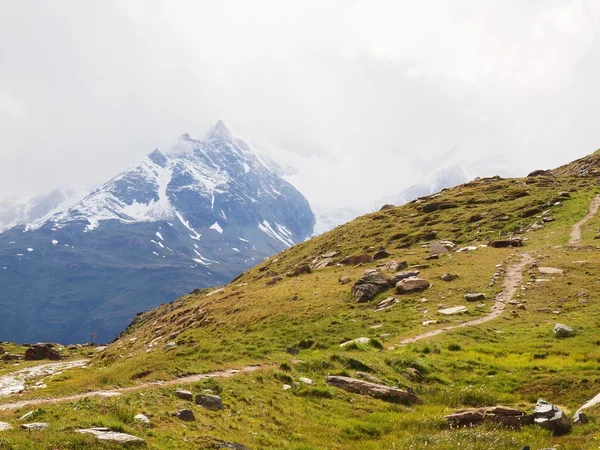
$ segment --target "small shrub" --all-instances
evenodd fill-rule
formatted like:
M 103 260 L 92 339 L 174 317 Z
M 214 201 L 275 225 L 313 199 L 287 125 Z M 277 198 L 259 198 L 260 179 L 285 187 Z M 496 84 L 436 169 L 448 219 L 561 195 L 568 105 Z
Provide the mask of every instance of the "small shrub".
M 453 343 L 452 343 L 448 345 L 447 349 L 450 351 L 461 351 L 462 349 L 462 348 L 459 344 Z

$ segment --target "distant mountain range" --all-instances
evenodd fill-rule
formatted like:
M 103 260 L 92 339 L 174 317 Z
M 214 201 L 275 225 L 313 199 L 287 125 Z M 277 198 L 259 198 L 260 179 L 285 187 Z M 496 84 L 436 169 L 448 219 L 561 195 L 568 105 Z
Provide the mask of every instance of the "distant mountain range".
M 26 203 L 1 202 L 0 227 L 7 230 L 0 234 L 0 285 L 3 291 L 0 298 L 0 340 L 77 342 L 89 341 L 94 332 L 102 342 L 112 339 L 139 312 L 173 299 L 193 289 L 224 283 L 263 259 L 312 236 L 315 217 L 307 201 L 300 192 L 274 172 L 246 142 L 235 138 L 220 121 L 201 142 L 184 133 L 170 151 L 153 150 L 141 163 L 117 176 L 77 202 L 76 195 L 58 191 Z

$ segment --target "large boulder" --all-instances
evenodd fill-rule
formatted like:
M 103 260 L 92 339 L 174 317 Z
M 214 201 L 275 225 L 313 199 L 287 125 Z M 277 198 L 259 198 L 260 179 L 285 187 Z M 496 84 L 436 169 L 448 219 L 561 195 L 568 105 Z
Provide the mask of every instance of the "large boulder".
M 416 277 L 410 277 L 405 279 L 400 280 L 396 285 L 396 292 L 400 294 L 405 293 L 424 290 L 428 288 L 430 285 L 429 281 Z
M 395 284 L 404 279 L 412 277 L 416 277 L 420 274 L 420 270 L 410 270 L 412 271 L 397 272 L 392 278 L 392 282 Z
M 550 431 L 554 434 L 558 435 L 565 434 L 571 431 L 572 424 L 570 418 L 558 407 L 542 399 L 539 399 L 533 413 L 534 423 L 545 429 Z
M 335 263 L 334 262 L 333 258 L 318 258 L 312 262 L 310 266 L 311 270 L 316 270 L 323 269 L 327 267 L 331 266 Z
M 43 343 L 37 343 L 28 348 L 25 352 L 25 360 L 41 360 L 45 359 L 54 360 L 60 360 L 61 358 L 59 352 L 53 348 L 53 344 Z
M 497 406 L 493 407 L 471 408 L 470 409 L 458 410 L 456 412 L 445 417 L 448 421 L 456 425 L 463 426 L 467 426 L 478 425 L 484 422 L 496 423 L 512 427 L 519 427 L 525 425 L 533 424 L 533 416 L 529 415 L 523 411 L 518 409 L 502 406 Z
M 408 263 L 405 261 L 398 262 L 394 260 L 392 260 L 388 262 L 382 267 L 382 270 L 387 271 L 391 271 L 396 272 L 394 271 L 402 270 L 408 267 Z
M 353 378 L 341 376 L 328 376 L 326 379 L 327 384 L 357 394 L 366 395 L 392 403 L 396 403 L 408 405 L 417 404 L 421 404 L 422 400 L 417 396 L 404 390 L 383 385 L 369 382 Z

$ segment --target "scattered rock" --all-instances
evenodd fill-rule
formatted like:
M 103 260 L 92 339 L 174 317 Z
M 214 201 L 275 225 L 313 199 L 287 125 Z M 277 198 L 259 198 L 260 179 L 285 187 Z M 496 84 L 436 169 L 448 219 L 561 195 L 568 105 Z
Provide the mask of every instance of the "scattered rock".
M 321 258 L 327 259 L 336 257 L 339 253 L 338 251 L 332 251 L 321 255 Z
M 176 347 L 178 345 L 175 342 L 171 341 L 172 342 L 168 342 L 164 345 L 163 350 L 169 350 Z
M 325 268 L 333 265 L 335 261 L 331 258 L 323 258 L 325 259 L 320 259 L 316 260 L 311 263 L 310 268 L 313 270 L 317 270 Z
M 372 257 L 365 253 L 363 254 L 355 255 L 351 255 L 346 257 L 339 261 L 340 264 L 345 265 L 355 265 L 363 263 L 367 263 L 372 261 Z
M 339 278 L 338 282 L 343 285 L 346 284 L 350 283 L 351 281 L 350 277 L 346 276 L 343 276 Z
M 418 291 L 422 290 L 427 289 L 430 285 L 429 281 L 416 277 L 410 277 L 399 281 L 396 285 L 396 292 L 400 294 L 402 293 Z
M 356 282 L 352 289 L 351 294 L 359 303 L 362 303 L 372 299 L 378 294 L 388 289 L 393 286 L 392 280 L 387 277 L 376 272 L 368 272 Z
M 582 411 L 577 411 L 573 417 L 573 424 L 576 425 L 583 425 L 588 424 L 589 420 L 586 414 Z
M 562 338 L 571 336 L 575 334 L 575 330 L 572 328 L 562 324 L 558 323 L 556 323 L 553 331 L 556 337 Z
M 416 277 L 420 274 L 420 270 L 411 270 L 413 271 L 400 272 L 396 273 L 392 278 L 392 282 L 395 286 L 398 282 L 404 279 L 412 277 Z
M 496 423 L 512 427 L 518 427 L 533 424 L 534 420 L 532 416 L 521 410 L 503 406 L 497 406 L 493 407 L 488 407 L 459 410 L 452 414 L 445 417 L 451 423 L 461 426 L 467 426 L 478 425 L 484 422 Z
M 284 384 L 282 388 L 285 391 L 292 389 L 292 386 L 287 384 Z
M 554 434 L 559 435 L 568 433 L 571 429 L 571 421 L 560 408 L 542 399 L 539 399 L 533 412 L 534 422 L 541 427 L 552 432 Z
M 37 423 L 23 424 L 19 427 L 23 430 L 32 431 L 42 431 L 48 428 L 50 424 L 41 422 L 35 422 Z
M 410 379 L 419 382 L 423 380 L 423 374 L 417 369 L 411 367 L 407 367 L 406 371 Z
M 4 422 L 0 422 L 0 431 L 3 431 L 8 430 L 14 428 L 9 424 Z
M 286 347 L 286 353 L 292 355 L 297 355 L 299 352 L 299 350 L 293 347 Z
M 339 345 L 342 349 L 350 345 L 356 344 L 357 345 L 368 345 L 371 341 L 371 339 L 367 337 L 361 337 L 343 343 Z
M 0 359 L 0 360 L 5 361 L 20 360 L 24 358 L 20 355 L 10 354 L 4 354 Z
M 221 397 L 216 395 L 204 394 L 199 394 L 195 396 L 195 403 L 198 405 L 211 410 L 220 410 L 224 409 Z
M 372 397 L 393 403 L 408 404 L 406 405 L 417 404 L 421 404 L 422 400 L 415 395 L 404 390 L 390 387 L 380 384 L 373 383 L 353 378 L 341 376 L 328 376 L 326 379 L 327 384 L 347 391 L 353 393 L 364 395 L 368 395 Z
M 457 307 L 452 307 L 438 310 L 438 314 L 439 313 L 443 315 L 452 315 L 466 313 L 468 312 L 468 309 L 464 306 L 455 306 Z
M 510 239 L 495 240 L 488 242 L 488 246 L 495 248 L 520 247 L 524 246 L 524 242 L 523 239 L 519 238 L 508 238 Z
M 274 276 L 269 280 L 264 283 L 268 286 L 272 286 L 276 284 L 283 279 L 282 278 L 281 276 Z
M 60 360 L 60 356 L 59 352 L 55 350 L 53 344 L 43 343 L 38 343 L 29 347 L 25 352 L 25 360 L 41 360 L 45 359 L 54 360 Z
M 423 326 L 427 326 L 429 325 L 436 324 L 437 322 L 437 320 L 427 320 L 422 323 Z
M 487 296 L 483 293 L 470 293 L 465 295 L 465 299 L 470 302 L 475 301 L 484 300 L 486 297 Z
M 392 255 L 384 249 L 380 249 L 380 250 L 376 252 L 373 256 L 373 260 L 378 260 L 387 258 Z
M 193 400 L 193 396 L 192 392 L 185 390 L 178 390 L 174 392 L 174 395 L 181 399 L 190 401 Z
M 19 420 L 22 421 L 27 419 L 32 416 L 35 412 L 36 411 L 29 411 L 20 417 Z
M 135 421 L 144 425 L 150 425 L 150 421 L 148 417 L 141 413 L 134 416 L 134 421 Z
M 357 371 L 355 375 L 356 375 L 357 378 L 373 383 L 378 384 L 384 384 L 384 382 L 378 378 L 368 373 L 363 372 L 361 371 Z
M 177 418 L 178 418 L 183 421 L 194 421 L 196 420 L 193 411 L 192 411 L 188 409 L 183 409 L 181 410 L 180 410 L 175 414 Z
M 388 298 L 378 303 L 375 309 L 376 312 L 387 309 L 391 307 L 399 301 L 400 300 L 394 297 L 388 297 Z
M 541 274 L 561 274 L 561 275 L 565 272 L 561 269 L 549 267 L 539 267 L 538 270 Z
M 225 441 L 217 441 L 218 448 L 222 449 L 233 450 L 250 450 L 249 448 L 245 446 L 238 443 Z
M 456 280 L 458 277 L 458 275 L 448 274 L 450 273 L 446 273 L 441 276 L 441 280 L 442 280 L 446 282 L 450 282 Z
M 286 273 L 287 278 L 288 277 L 293 277 L 298 276 L 302 274 L 306 274 L 311 273 L 310 265 L 306 264 L 300 264 L 295 267 L 291 270 Z
M 394 271 L 402 270 L 408 267 L 408 263 L 406 261 L 398 262 L 394 260 L 391 260 L 384 265 L 383 268 L 384 271 Z
M 132 435 L 124 433 L 118 432 L 113 431 L 108 428 L 91 428 L 87 429 L 80 429 L 74 430 L 78 433 L 86 434 L 90 434 L 94 436 L 98 439 L 103 441 L 112 442 L 120 444 L 132 444 L 145 445 L 145 441 L 142 439 Z
M 434 255 L 445 254 L 451 252 L 446 247 L 439 242 L 435 242 L 437 243 L 432 243 L 430 246 L 430 255 Z
M 299 381 L 307 385 L 312 385 L 314 384 L 312 380 L 308 378 L 302 377 L 298 379 L 300 380 Z

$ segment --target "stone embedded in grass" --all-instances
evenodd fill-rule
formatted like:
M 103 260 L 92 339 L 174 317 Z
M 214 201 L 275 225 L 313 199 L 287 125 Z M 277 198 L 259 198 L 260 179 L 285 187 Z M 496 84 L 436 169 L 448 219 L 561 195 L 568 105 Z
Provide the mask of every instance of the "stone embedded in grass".
M 395 284 L 404 279 L 412 277 L 416 277 L 420 274 L 420 270 L 413 270 L 411 271 L 399 272 L 395 274 L 392 278 L 392 282 Z
M 445 246 L 438 242 L 437 242 L 430 244 L 430 255 L 434 255 L 445 254 L 451 252 Z
M 539 267 L 538 270 L 541 274 L 564 274 L 564 271 L 561 269 L 549 267 Z
M 0 422 L 0 431 L 3 431 L 8 430 L 14 428 L 9 424 L 4 422 Z
M 177 345 L 176 343 L 171 341 L 172 342 L 167 342 L 162 349 L 166 351 L 176 347 Z
M 465 299 L 470 302 L 475 301 L 484 300 L 486 297 L 487 296 L 483 293 L 470 293 L 465 295 Z
M 311 379 L 303 377 L 299 378 L 299 381 L 307 385 L 313 385 L 313 381 Z
M 194 413 L 191 410 L 187 409 L 181 409 L 174 415 L 178 418 L 183 421 L 187 421 L 191 422 L 196 420 Z
M 356 282 L 352 289 L 351 294 L 360 304 L 370 300 L 380 293 L 383 292 L 393 286 L 392 280 L 385 276 L 376 272 L 368 272 Z
M 343 285 L 346 284 L 350 283 L 351 281 L 350 277 L 346 276 L 343 276 L 339 278 L 338 282 Z
M 376 252 L 373 256 L 373 260 L 378 260 L 387 258 L 392 255 L 384 249 L 380 249 L 380 250 Z
M 150 425 L 150 421 L 148 417 L 141 413 L 134 416 L 134 421 L 135 421 L 144 425 Z
M 284 384 L 282 387 L 282 388 L 284 391 L 291 390 L 292 388 L 292 386 L 287 384 Z
M 217 448 L 221 449 L 230 450 L 250 450 L 249 448 L 243 445 L 234 442 L 222 441 L 216 441 Z
M 572 426 L 569 417 L 558 407 L 542 399 L 539 399 L 533 412 L 534 422 L 541 427 L 552 432 L 554 434 L 558 435 L 570 432 Z
M 323 269 L 327 267 L 331 266 L 334 264 L 334 260 L 331 258 L 324 258 L 322 259 L 318 258 L 312 262 L 310 266 L 311 270 L 316 270 Z
M 366 395 L 389 402 L 409 405 L 416 404 L 421 404 L 422 400 L 417 396 L 404 390 L 383 385 L 369 382 L 353 378 L 341 376 L 328 376 L 326 379 L 327 384 L 357 394 Z
M 46 423 L 40 422 L 34 422 L 36 423 L 24 424 L 20 426 L 21 430 L 34 431 L 42 431 L 48 428 L 50 424 Z
M 36 412 L 34 411 L 29 411 L 19 418 L 20 422 L 21 421 L 25 420 L 30 417 Z
M 408 263 L 405 261 L 398 262 L 394 260 L 392 260 L 388 262 L 383 266 L 382 265 L 382 270 L 387 271 L 395 271 L 402 270 L 408 267 Z
M 366 254 L 352 255 L 348 256 L 339 261 L 340 264 L 345 265 L 355 265 L 363 263 L 367 263 L 372 261 L 372 257 L 369 255 L 365 253 Z
M 441 276 L 441 280 L 446 281 L 444 282 L 449 282 L 453 281 L 458 278 L 458 277 L 459 276 L 448 273 L 446 273 Z
M 296 266 L 285 274 L 288 277 L 293 277 L 298 276 L 302 274 L 307 274 L 311 273 L 311 269 L 309 265 L 307 264 L 301 264 Z
M 220 410 L 224 409 L 221 397 L 216 395 L 209 395 L 199 394 L 195 396 L 195 403 L 198 405 L 211 410 Z
M 193 393 L 189 391 L 185 390 L 178 390 L 174 392 L 174 394 L 175 396 L 184 400 L 189 400 L 189 401 L 193 400 Z
M 387 309 L 391 307 L 395 304 L 399 302 L 399 299 L 398 299 L 394 297 L 388 297 L 388 298 L 378 303 L 375 309 L 376 312 L 381 311 Z
M 513 427 L 518 427 L 533 424 L 534 420 L 532 416 L 521 410 L 503 406 L 497 406 L 493 407 L 487 407 L 458 410 L 456 412 L 445 417 L 448 421 L 459 426 L 467 426 L 478 425 L 485 422 L 495 423 Z
M 125 433 L 117 432 L 113 431 L 108 428 L 90 428 L 88 429 L 80 429 L 74 430 L 78 433 L 85 434 L 89 434 L 95 436 L 97 439 L 109 442 L 112 442 L 120 444 L 127 444 L 129 445 L 134 444 L 141 445 L 145 445 L 145 441 L 142 439 L 132 435 Z
M 573 419 L 573 424 L 578 425 L 583 425 L 588 424 L 589 420 L 586 414 L 582 411 L 578 411 L 574 414 Z
M 571 336 L 575 334 L 575 330 L 574 329 L 563 324 L 557 323 L 555 326 L 553 331 L 555 336 L 561 338 L 567 337 Z
M 399 281 L 396 285 L 396 293 L 403 293 L 423 290 L 428 288 L 430 285 L 429 281 L 416 277 L 410 277 Z
M 457 307 L 452 307 L 438 310 L 438 314 L 439 313 L 443 315 L 452 315 L 465 313 L 469 312 L 465 306 L 455 306 Z
M 524 240 L 521 238 L 511 238 L 507 239 L 495 240 L 489 242 L 488 245 L 489 246 L 493 248 L 501 248 L 516 247 L 520 247 L 524 246 Z
M 371 343 L 371 339 L 367 337 L 359 337 L 361 338 L 354 339 L 340 344 L 340 347 L 343 348 L 353 345 L 367 345 Z

